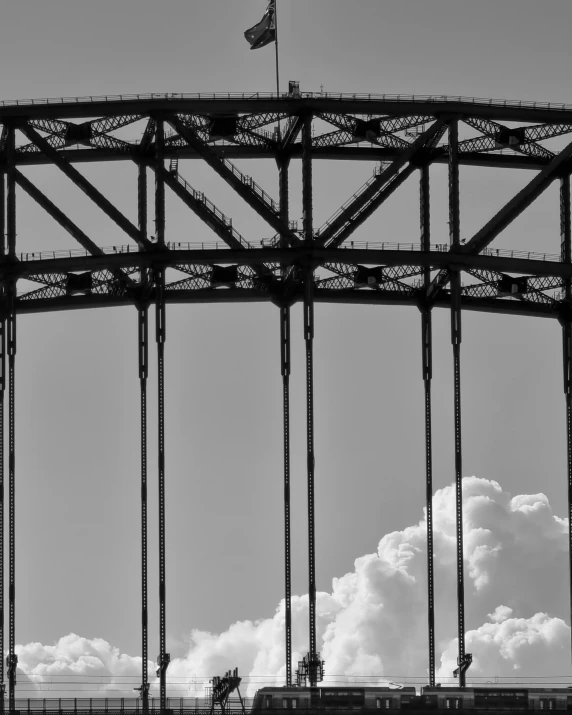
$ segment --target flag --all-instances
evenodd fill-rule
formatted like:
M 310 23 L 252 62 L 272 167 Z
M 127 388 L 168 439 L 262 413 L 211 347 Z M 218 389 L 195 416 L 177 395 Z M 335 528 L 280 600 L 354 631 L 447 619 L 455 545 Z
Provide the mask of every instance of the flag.
M 252 50 L 261 48 L 270 43 L 276 40 L 275 13 L 275 0 L 271 0 L 261 21 L 254 26 L 245 31 L 244 35 L 246 39 L 251 45 L 250 49 Z

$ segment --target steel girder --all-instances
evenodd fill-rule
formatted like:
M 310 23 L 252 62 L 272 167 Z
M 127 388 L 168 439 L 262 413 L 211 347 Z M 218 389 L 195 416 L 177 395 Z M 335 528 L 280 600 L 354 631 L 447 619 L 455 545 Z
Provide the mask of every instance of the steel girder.
M 0 105 L 0 169 L 7 167 L 7 138 L 9 126 L 30 143 L 17 141 L 11 158 L 16 183 L 74 238 L 87 254 L 38 261 L 31 255 L 0 258 L 0 274 L 17 282 L 23 279 L 39 284 L 37 289 L 18 288 L 17 307 L 25 311 L 137 302 L 142 291 L 142 273 L 152 278 L 146 289 L 152 296 L 154 270 L 167 269 L 164 301 L 225 300 L 268 300 L 285 305 L 303 299 L 300 271 L 311 265 L 314 272 L 315 301 L 345 300 L 349 302 L 391 302 L 440 305 L 448 300 L 447 284 L 451 269 L 461 271 L 461 307 L 557 316 L 563 309 L 562 291 L 571 269 L 563 263 L 511 255 L 479 255 L 488 244 L 557 177 L 572 171 L 572 143 L 557 155 L 540 142 L 572 134 L 572 108 L 518 106 L 467 100 L 304 96 L 298 98 L 161 96 L 41 105 Z M 451 149 L 445 132 L 452 116 L 459 119 L 458 163 L 537 170 L 537 176 L 466 244 L 446 253 L 436 249 L 404 253 L 400 246 L 390 249 L 348 249 L 348 241 L 357 227 L 366 222 L 418 167 L 448 162 Z M 72 165 L 81 161 L 130 161 L 154 170 L 159 185 L 180 198 L 224 245 L 225 251 L 186 250 L 184 244 L 157 245 L 137 226 Z M 17 167 L 51 163 L 83 190 L 136 244 L 133 251 L 118 247 L 111 256 L 32 183 Z M 382 167 L 317 233 L 312 223 L 313 161 L 332 159 L 382 161 Z M 303 236 L 288 223 L 288 213 L 260 186 L 228 160 L 230 156 L 274 158 L 280 167 L 305 156 L 305 222 Z M 184 180 L 178 169 L 178 158 L 190 158 L 207 163 L 276 233 L 274 241 L 261 245 L 237 231 L 232 222 L 204 193 Z M 158 148 L 157 125 L 170 126 Z M 428 275 L 432 280 L 428 290 L 421 285 Z
M 290 668 L 289 600 L 291 595 L 289 515 L 289 376 L 290 305 L 302 302 L 306 345 L 309 598 L 310 685 L 316 685 L 321 664 L 317 651 L 315 599 L 313 350 L 315 302 L 414 306 L 421 310 L 425 392 L 427 535 L 431 545 L 431 316 L 433 307 L 449 308 L 454 356 L 457 573 L 460 685 L 471 659 L 465 648 L 460 357 L 462 312 L 469 310 L 559 319 L 563 327 L 569 451 L 569 486 L 572 482 L 572 327 L 572 280 L 569 177 L 572 172 L 572 107 L 536 107 L 442 98 L 419 99 L 301 96 L 196 98 L 165 96 L 74 103 L 0 106 L 0 169 L 6 242 L 0 253 L 0 310 L 2 362 L 8 357 L 10 535 L 9 648 L 8 669 L 10 706 L 13 710 L 17 657 L 14 651 L 15 618 L 14 475 L 16 317 L 20 313 L 134 305 L 139 315 L 139 371 L 141 380 L 142 570 L 143 653 L 147 653 L 146 444 L 147 311 L 155 304 L 158 378 L 159 570 L 161 708 L 166 708 L 166 672 L 171 658 L 166 651 L 164 352 L 168 303 L 269 302 L 279 306 L 284 410 L 286 657 Z M 460 165 L 536 170 L 534 178 L 463 246 L 460 237 Z M 95 242 L 18 167 L 53 164 L 135 243 L 106 250 Z M 560 207 L 561 255 L 490 251 L 489 244 L 557 178 L 561 180 Z M 383 242 L 356 248 L 348 240 L 418 168 L 421 172 L 421 228 L 419 242 L 402 245 Z M 314 226 L 315 162 L 325 159 L 382 162 L 372 177 L 317 231 Z M 211 168 L 276 234 L 261 241 L 239 234 L 232 222 L 204 193 L 184 180 L 179 171 L 180 158 L 192 158 Z M 80 249 L 57 255 L 18 253 L 16 243 L 16 186 L 22 189 L 77 242 Z M 117 203 L 105 196 L 74 166 L 84 161 L 124 161 L 137 168 L 138 222 L 133 224 Z M 167 191 L 175 194 L 216 237 L 216 249 L 199 249 L 167 239 Z M 448 164 L 449 244 L 430 245 L 429 167 L 434 163 Z M 278 168 L 280 203 L 229 160 L 233 158 L 273 158 Z M 293 159 L 302 160 L 302 231 L 290 222 L 289 167 Z M 432 554 L 428 555 L 430 682 L 435 678 Z M 147 169 L 154 170 L 154 239 L 148 238 Z M 149 685 L 144 664 L 141 691 L 144 698 Z M 562 136 L 562 146 L 541 144 Z

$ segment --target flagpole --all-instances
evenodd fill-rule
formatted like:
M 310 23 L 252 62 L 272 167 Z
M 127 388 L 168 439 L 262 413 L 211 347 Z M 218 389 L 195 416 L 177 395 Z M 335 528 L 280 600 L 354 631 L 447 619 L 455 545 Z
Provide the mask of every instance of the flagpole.
M 278 0 L 275 0 L 274 5 L 274 12 L 275 34 L 275 54 L 276 76 L 276 83 L 277 95 L 279 96 L 280 92 L 279 75 L 279 60 L 278 37 L 278 25 L 277 10 Z

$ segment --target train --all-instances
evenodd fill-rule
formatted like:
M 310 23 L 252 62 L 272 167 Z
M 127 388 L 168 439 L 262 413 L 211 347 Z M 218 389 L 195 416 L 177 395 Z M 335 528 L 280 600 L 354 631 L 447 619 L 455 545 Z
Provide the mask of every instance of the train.
M 462 688 L 434 686 L 422 688 L 419 695 L 413 686 L 398 687 L 361 687 L 349 685 L 345 687 L 264 687 L 257 691 L 253 702 L 252 713 L 258 715 L 285 715 L 286 711 L 299 710 L 320 713 L 335 711 L 352 711 L 372 714 L 381 710 L 406 710 L 412 715 L 414 711 L 433 711 L 465 710 L 496 713 L 535 710 L 572 710 L 572 688 L 466 687 Z

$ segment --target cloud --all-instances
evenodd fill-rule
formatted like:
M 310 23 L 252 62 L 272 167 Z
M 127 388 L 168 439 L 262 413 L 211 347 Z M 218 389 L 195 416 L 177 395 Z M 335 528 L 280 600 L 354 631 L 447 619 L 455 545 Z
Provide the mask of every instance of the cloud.
M 527 619 L 510 617 L 511 610 L 501 605 L 491 617 L 492 622 L 486 623 L 466 634 L 466 648 L 474 656 L 470 671 L 472 676 L 525 675 L 547 675 L 562 674 L 562 662 L 567 662 L 569 658 L 570 642 L 570 629 L 561 618 L 550 617 L 544 613 L 538 613 Z M 439 675 L 447 676 L 456 665 L 457 653 L 457 643 L 456 638 L 441 656 L 441 664 Z
M 42 697 L 115 697 L 133 697 L 137 695 L 133 690 L 132 680 L 139 677 L 141 672 L 141 658 L 123 654 L 103 639 L 87 639 L 72 633 L 61 638 L 52 646 L 33 643 L 16 646 L 16 652 L 18 656 L 18 684 L 26 693 L 26 697 L 35 697 L 35 692 L 42 692 Z M 155 668 L 154 663 L 149 663 L 149 672 L 154 676 Z
M 570 631 L 563 619 L 568 613 L 567 522 L 555 515 L 545 494 L 511 496 L 495 481 L 470 477 L 463 479 L 467 650 L 473 653 L 474 663 L 468 674 L 507 677 L 516 674 L 553 674 L 569 646 Z M 427 672 L 426 517 L 417 524 L 383 536 L 376 551 L 356 559 L 352 572 L 333 580 L 331 591 L 317 593 L 318 640 L 329 676 L 369 675 L 373 681 L 415 676 L 424 681 Z M 195 695 L 201 695 L 203 679 L 238 666 L 240 674 L 250 676 L 248 695 L 263 684 L 284 682 L 284 602 L 280 603 L 272 617 L 255 621 L 236 622 L 220 635 L 193 629 L 185 657 L 172 660 L 168 673 L 171 679 L 197 680 Z M 449 677 L 456 666 L 456 548 L 455 491 L 453 485 L 437 491 L 434 498 L 434 522 L 437 647 L 440 678 Z M 140 659 L 123 655 L 106 642 L 69 635 L 53 646 L 34 644 L 19 647 L 21 670 L 31 675 L 68 672 L 105 674 L 117 689 L 122 674 L 140 673 Z M 307 650 L 308 597 L 294 596 L 292 606 L 294 664 Z

